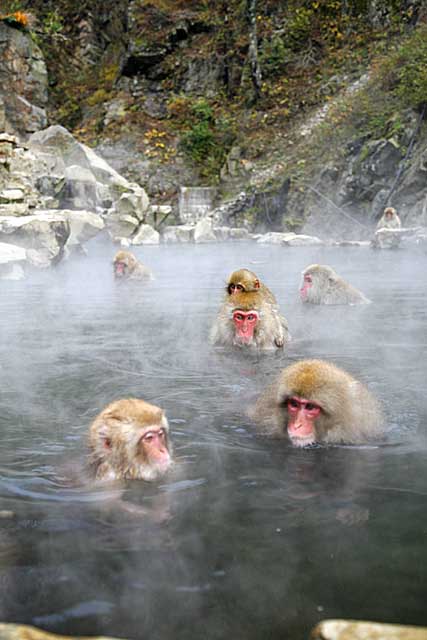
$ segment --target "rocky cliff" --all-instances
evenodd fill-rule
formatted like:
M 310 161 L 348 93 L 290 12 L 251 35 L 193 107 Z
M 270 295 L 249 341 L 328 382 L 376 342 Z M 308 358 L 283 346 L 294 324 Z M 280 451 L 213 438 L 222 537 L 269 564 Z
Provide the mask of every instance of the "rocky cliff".
M 193 0 L 188 2 L 167 0 L 71 3 L 34 1 L 21 3 L 29 18 L 26 24 L 5 13 L 0 24 L 0 78 L 0 120 L 6 132 L 25 138 L 48 123 L 61 123 L 100 154 L 129 181 L 145 188 L 154 206 L 169 205 L 173 211 L 166 223 L 177 221 L 180 186 L 216 186 L 217 201 L 213 216 L 216 223 L 244 227 L 252 231 L 293 231 L 313 233 L 323 238 L 368 238 L 383 207 L 391 203 L 397 207 L 405 225 L 425 224 L 425 156 L 427 144 L 423 99 L 404 87 L 424 84 L 426 2 L 348 2 L 337 12 L 333 2 L 219 2 L 212 6 Z M 258 77 L 253 71 L 253 41 L 257 46 Z M 249 6 L 256 7 L 256 22 L 250 21 Z M 255 77 L 263 79 L 258 88 Z

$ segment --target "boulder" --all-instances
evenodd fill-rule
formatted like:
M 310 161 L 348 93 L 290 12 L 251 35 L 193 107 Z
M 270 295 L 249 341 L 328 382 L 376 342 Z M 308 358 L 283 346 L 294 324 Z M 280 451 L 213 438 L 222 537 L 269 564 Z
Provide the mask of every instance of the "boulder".
M 63 215 L 56 213 L 43 213 L 20 217 L 0 216 L 0 241 L 5 241 L 27 249 L 27 258 L 37 266 L 47 266 L 52 263 L 56 263 L 62 258 L 65 245 L 70 235 L 70 225 Z
M 164 228 L 162 232 L 162 243 L 192 243 L 194 240 L 194 225 L 172 225 Z
M 139 229 L 140 223 L 137 218 L 127 214 L 119 215 L 113 215 L 109 212 L 105 219 L 106 228 L 110 236 L 114 242 L 118 241 L 122 238 L 130 238 Z
M 0 242 L 0 279 L 17 280 L 24 278 L 24 270 L 21 263 L 25 262 L 27 258 L 26 251 L 24 248 L 10 244 Z
M 214 227 L 214 232 L 218 240 L 223 241 L 247 240 L 251 239 L 251 235 L 247 229 L 243 228 L 222 226 Z
M 331 619 L 322 621 L 311 631 L 310 636 L 311 640 L 414 640 L 427 640 L 427 627 L 399 625 L 368 621 Z
M 136 218 L 140 221 L 144 221 L 148 206 L 148 198 L 144 190 L 140 187 L 132 192 L 122 194 L 115 204 L 114 209 L 114 213 L 118 215 L 130 215 Z
M 62 166 L 65 180 L 65 186 L 61 193 L 60 206 L 65 208 L 88 209 L 98 212 L 105 210 L 106 215 L 120 217 L 128 214 L 142 222 L 149 205 L 148 197 L 144 189 L 139 185 L 129 181 L 121 175 L 91 149 L 85 145 L 77 141 L 68 130 L 59 125 L 53 125 L 42 131 L 35 133 L 28 141 L 29 148 L 36 154 L 40 154 L 46 164 L 50 163 L 50 173 L 60 176 Z
M 288 246 L 313 246 L 326 244 L 316 236 L 302 235 L 304 234 L 292 234 L 292 237 L 285 238 L 282 244 Z M 284 235 L 290 235 L 289 233 Z
M 96 211 L 98 202 L 97 183 L 94 174 L 88 169 L 75 164 L 65 168 L 65 181 L 63 190 L 62 190 L 60 203 L 62 207 L 70 209 L 88 209 L 92 211 Z
M 296 234 L 293 232 L 271 232 L 264 234 L 257 239 L 257 242 L 261 244 L 277 244 L 289 246 L 315 246 L 324 244 L 324 242 L 315 236 L 300 234 Z
M 214 233 L 212 220 L 209 218 L 203 218 L 197 223 L 194 229 L 194 242 L 198 244 L 201 243 L 205 243 L 216 242 L 217 240 L 215 233 Z
M 72 640 L 73 636 L 68 636 L 60 635 L 43 630 L 33 626 L 10 623 L 0 623 L 0 636 L 1 640 Z M 115 638 L 103 636 L 90 636 L 88 637 L 80 636 L 78 640 L 106 640 L 115 640 Z
M 155 245 L 159 244 L 160 240 L 160 234 L 154 228 L 147 224 L 142 224 L 139 228 L 137 233 L 132 239 L 132 245 Z
M 80 245 L 85 243 L 94 237 L 105 228 L 105 222 L 101 216 L 92 212 L 85 210 L 69 210 L 63 209 L 56 212 L 60 215 L 68 222 L 70 229 L 70 234 L 66 244 L 68 248 L 75 245 Z

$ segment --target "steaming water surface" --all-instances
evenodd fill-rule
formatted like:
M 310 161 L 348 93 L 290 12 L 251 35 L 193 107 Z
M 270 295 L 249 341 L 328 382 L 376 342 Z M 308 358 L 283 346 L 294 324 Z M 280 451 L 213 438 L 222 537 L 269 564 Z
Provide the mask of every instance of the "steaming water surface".
M 57 633 L 171 640 L 239 638 L 306 638 L 309 629 L 322 618 L 341 617 L 427 625 L 425 592 L 427 559 L 426 334 L 426 254 L 348 249 L 287 248 L 261 245 L 161 246 L 134 251 L 154 272 L 157 279 L 148 285 L 115 283 L 111 274 L 112 248 L 93 244 L 89 257 L 69 262 L 24 282 L 1 282 L 1 406 L 0 619 L 4 621 L 34 624 Z M 246 406 L 283 366 L 304 357 L 328 358 L 364 381 L 384 404 L 389 437 L 383 447 L 343 447 L 296 450 L 285 442 L 259 437 L 244 414 Z M 88 424 L 105 404 L 122 396 L 138 396 L 164 407 L 169 418 L 177 463 L 173 473 L 158 483 L 130 483 L 120 501 L 113 492 L 70 481 L 83 468 Z M 255 270 L 275 293 L 294 337 L 286 355 L 248 356 L 218 352 L 208 345 L 208 334 L 222 297 L 225 277 L 242 265 Z M 374 302 L 362 307 L 311 307 L 298 302 L 300 271 L 311 262 L 328 263 Z

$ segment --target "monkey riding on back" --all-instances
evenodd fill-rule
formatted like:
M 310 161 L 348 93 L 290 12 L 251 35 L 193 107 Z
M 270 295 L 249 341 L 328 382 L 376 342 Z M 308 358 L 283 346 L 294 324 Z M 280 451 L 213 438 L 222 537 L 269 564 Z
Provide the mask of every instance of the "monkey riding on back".
M 248 350 L 269 351 L 283 349 L 290 339 L 287 321 L 280 312 L 275 297 L 268 287 L 261 282 L 255 273 L 247 269 L 239 269 L 229 276 L 226 286 L 225 297 L 211 331 L 211 341 L 215 346 L 230 347 L 237 347 Z

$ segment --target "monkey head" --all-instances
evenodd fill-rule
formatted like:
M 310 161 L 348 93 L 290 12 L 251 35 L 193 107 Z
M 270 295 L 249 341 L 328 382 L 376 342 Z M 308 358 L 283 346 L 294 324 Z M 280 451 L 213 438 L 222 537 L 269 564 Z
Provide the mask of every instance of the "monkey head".
M 96 478 L 105 480 L 134 479 L 153 480 L 165 473 L 172 463 L 168 422 L 162 410 L 158 407 L 136 398 L 128 398 L 112 402 L 97 416 L 90 427 L 89 442 L 92 465 L 95 470 Z
M 348 400 L 345 392 L 344 380 L 348 385 L 346 374 L 329 363 L 316 360 L 306 360 L 287 367 L 282 373 L 279 379 L 277 399 L 278 420 L 286 431 L 293 445 L 300 447 L 311 445 L 324 440 L 328 431 L 334 428 L 335 421 L 340 419 L 348 409 Z
M 137 261 L 133 254 L 127 251 L 122 250 L 117 252 L 114 258 L 113 262 L 114 276 L 117 278 L 126 278 L 132 273 L 135 268 Z
M 229 276 L 226 288 L 226 292 L 230 295 L 241 292 L 248 292 L 260 290 L 260 282 L 255 273 L 247 269 L 241 269 L 234 272 Z
M 321 292 L 326 291 L 339 280 L 335 271 L 327 265 L 314 264 L 307 267 L 302 273 L 302 284 L 300 288 L 300 297 L 303 302 L 310 302 L 314 303 L 319 302 Z

